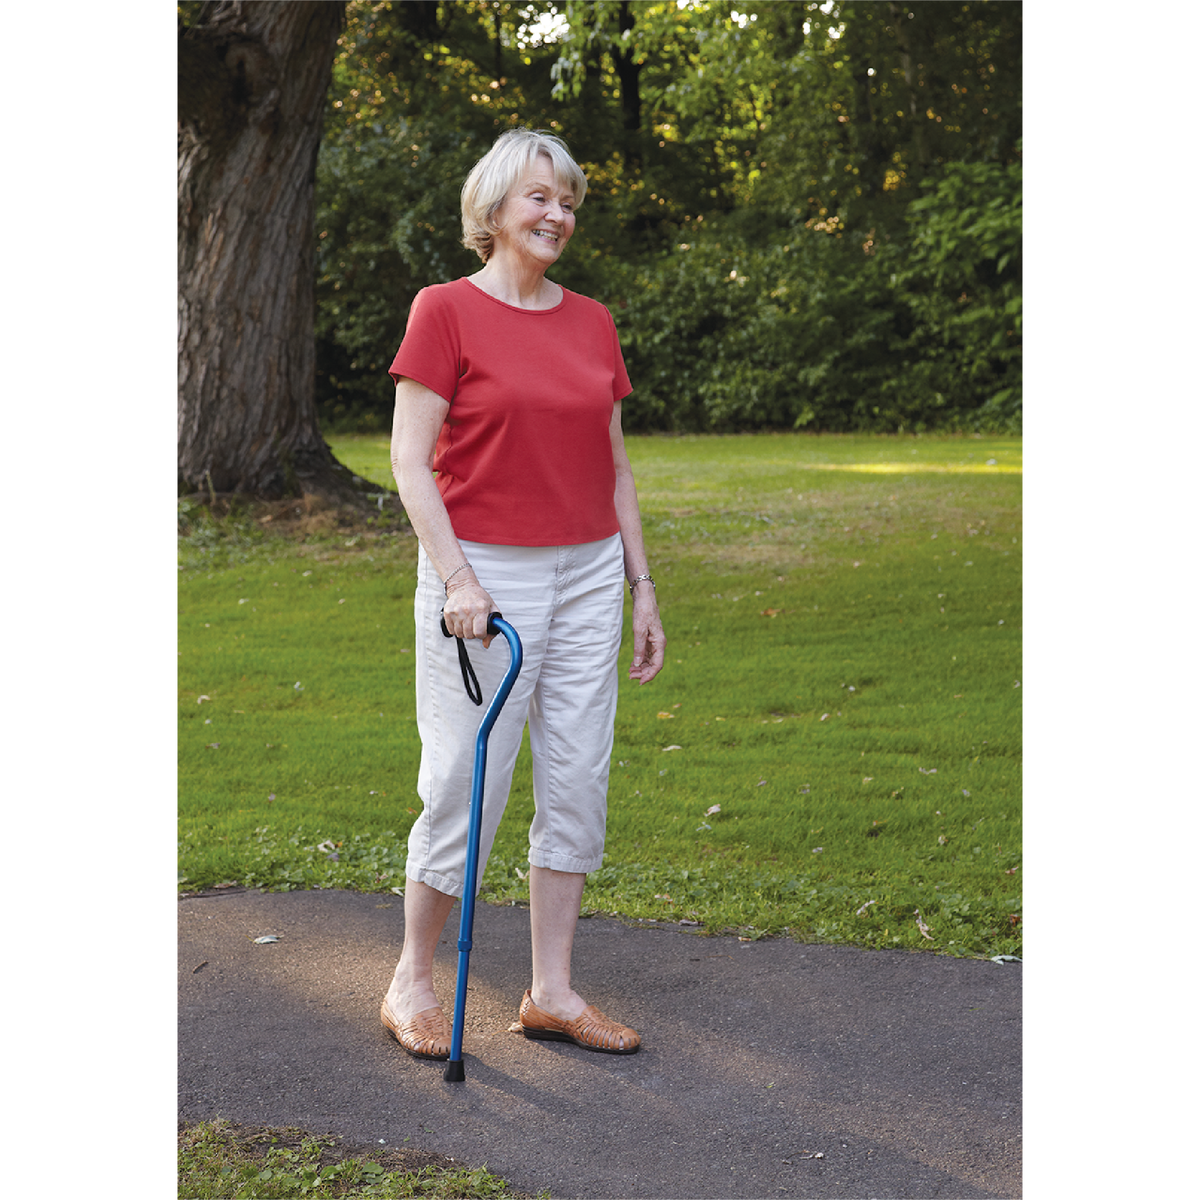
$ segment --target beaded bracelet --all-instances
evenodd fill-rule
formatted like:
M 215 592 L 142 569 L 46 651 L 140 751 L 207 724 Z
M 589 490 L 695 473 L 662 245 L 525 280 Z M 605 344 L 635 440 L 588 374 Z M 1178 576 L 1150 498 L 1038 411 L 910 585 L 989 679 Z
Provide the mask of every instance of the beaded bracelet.
M 629 583 L 630 592 L 632 597 L 635 588 L 637 584 L 643 581 L 649 581 L 656 592 L 656 585 L 651 575 L 647 573 L 638 576 Z
M 470 567 L 470 562 L 465 562 L 448 574 L 443 581 L 444 588 L 447 586 L 450 579 L 464 569 Z

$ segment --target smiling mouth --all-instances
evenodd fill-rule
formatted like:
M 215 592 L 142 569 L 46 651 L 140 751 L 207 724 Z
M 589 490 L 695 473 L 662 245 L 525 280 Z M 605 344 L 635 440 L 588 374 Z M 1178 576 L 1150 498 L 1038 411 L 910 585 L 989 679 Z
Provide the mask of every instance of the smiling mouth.
M 555 243 L 559 240 L 557 235 L 548 231 L 538 230 L 533 230 L 534 235 L 542 239 Z

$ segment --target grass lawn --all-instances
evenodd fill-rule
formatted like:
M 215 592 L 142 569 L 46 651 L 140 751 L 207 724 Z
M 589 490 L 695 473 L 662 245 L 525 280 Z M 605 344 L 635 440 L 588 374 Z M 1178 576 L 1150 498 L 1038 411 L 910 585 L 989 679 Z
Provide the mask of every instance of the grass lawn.
M 696 924 L 705 930 L 989 956 L 1021 953 L 1021 442 L 1010 438 L 778 435 L 628 439 L 668 641 L 667 668 L 649 688 L 623 682 L 617 720 L 605 866 L 589 878 L 583 901 L 587 912 Z M 191 514 L 179 548 L 180 889 L 188 892 L 227 883 L 275 888 L 333 886 L 385 891 L 403 888 L 406 833 L 419 810 L 412 671 L 414 538 L 376 527 L 340 532 L 317 513 L 304 536 L 274 537 L 269 525 Z M 510 805 L 484 879 L 485 900 L 527 902 L 526 832 L 533 804 L 527 770 L 519 763 Z M 383 488 L 391 485 L 386 437 L 332 439 L 338 458 Z

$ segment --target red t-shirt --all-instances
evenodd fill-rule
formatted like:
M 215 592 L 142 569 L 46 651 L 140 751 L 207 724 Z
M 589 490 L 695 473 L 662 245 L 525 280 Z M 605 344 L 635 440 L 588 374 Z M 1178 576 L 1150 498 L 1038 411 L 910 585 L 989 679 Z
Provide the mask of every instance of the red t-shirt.
M 465 540 L 508 545 L 570 545 L 602 540 L 619 531 L 614 502 L 615 472 L 609 431 L 614 404 L 632 391 L 611 314 L 602 304 L 564 289 L 560 305 L 548 310 L 526 310 L 498 301 L 465 278 L 423 289 L 412 303 L 405 335 L 389 371 L 394 381 L 406 376 L 431 389 L 451 405 L 435 449 L 434 470 L 455 534 Z

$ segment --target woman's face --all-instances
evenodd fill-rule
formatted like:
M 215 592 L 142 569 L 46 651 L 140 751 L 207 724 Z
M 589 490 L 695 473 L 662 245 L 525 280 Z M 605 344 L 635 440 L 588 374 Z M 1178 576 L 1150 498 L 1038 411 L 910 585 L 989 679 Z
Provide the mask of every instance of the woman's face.
M 496 214 L 495 248 L 545 270 L 557 260 L 575 229 L 574 198 L 571 189 L 561 187 L 556 181 L 550 160 L 539 155 L 534 166 L 510 192 Z

